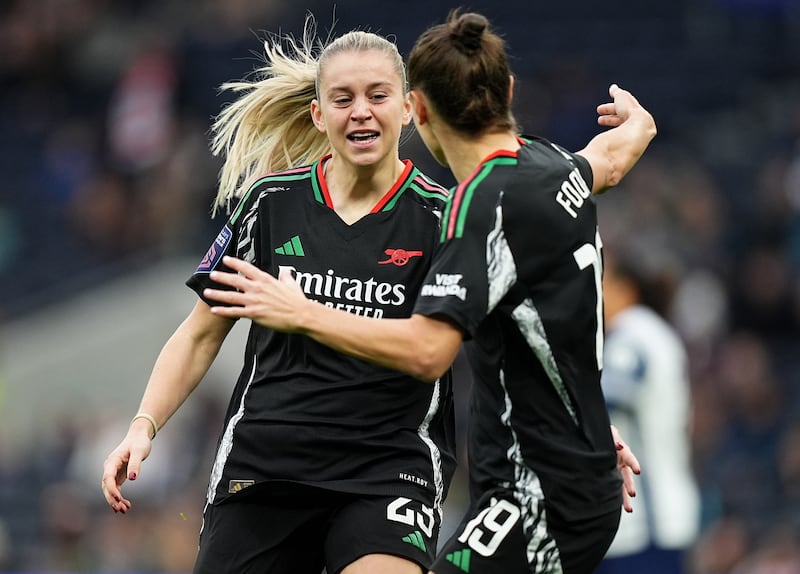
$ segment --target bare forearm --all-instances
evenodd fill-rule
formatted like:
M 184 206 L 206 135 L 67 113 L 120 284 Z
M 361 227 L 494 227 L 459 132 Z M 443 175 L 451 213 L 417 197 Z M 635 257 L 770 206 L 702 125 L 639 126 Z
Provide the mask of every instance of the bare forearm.
M 213 323 L 219 323 L 213 328 L 203 328 L 203 322 L 198 320 L 196 311 L 194 311 L 178 328 L 163 347 L 155 363 L 139 406 L 139 411 L 147 413 L 154 417 L 159 427 L 166 423 L 198 385 L 215 359 L 230 328 L 228 320 L 221 320 L 208 314 Z
M 597 154 L 604 158 L 607 167 L 601 180 L 594 185 L 601 191 L 617 185 L 638 161 L 656 134 L 656 126 L 651 114 L 642 108 L 634 111 L 624 123 L 613 129 L 595 136 L 587 147 L 597 148 Z
M 310 301 L 298 312 L 297 323 L 301 332 L 323 344 L 343 353 L 396 370 L 426 381 L 434 381 L 447 370 L 454 359 L 461 341 L 461 334 L 453 327 L 440 321 L 417 315 L 407 319 L 376 319 L 357 316 L 328 308 Z

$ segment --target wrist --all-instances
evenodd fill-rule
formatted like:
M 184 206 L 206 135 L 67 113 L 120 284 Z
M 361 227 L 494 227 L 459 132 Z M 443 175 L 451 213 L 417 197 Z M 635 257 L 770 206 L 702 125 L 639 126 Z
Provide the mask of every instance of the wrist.
M 317 316 L 316 315 L 319 311 L 319 303 L 310 299 L 305 299 L 293 317 L 293 327 L 292 331 L 304 335 L 309 335 L 313 330 L 313 323 Z
M 148 436 L 151 440 L 155 438 L 159 430 L 159 427 L 157 422 L 153 416 L 147 413 L 139 412 L 132 419 L 130 425 L 131 429 L 135 425 L 141 427 L 146 431 Z

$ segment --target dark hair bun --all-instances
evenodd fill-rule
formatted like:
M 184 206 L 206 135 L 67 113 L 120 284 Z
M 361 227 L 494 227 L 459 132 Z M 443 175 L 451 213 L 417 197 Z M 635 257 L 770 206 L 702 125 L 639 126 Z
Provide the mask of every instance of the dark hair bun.
M 475 52 L 480 49 L 483 34 L 488 28 L 489 22 L 483 15 L 475 13 L 466 13 L 457 17 L 452 23 L 451 36 L 456 46 L 460 47 L 463 52 L 470 54 Z

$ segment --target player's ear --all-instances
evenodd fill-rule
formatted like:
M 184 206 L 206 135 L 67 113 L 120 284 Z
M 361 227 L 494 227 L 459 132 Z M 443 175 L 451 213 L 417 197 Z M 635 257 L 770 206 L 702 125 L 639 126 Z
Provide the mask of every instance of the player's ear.
M 511 104 L 513 100 L 513 95 L 515 78 L 513 74 L 512 73 L 509 77 L 510 82 L 509 83 L 509 87 L 508 100 L 509 104 Z
M 411 122 L 413 117 L 413 113 L 412 106 L 410 98 L 410 94 L 407 94 L 404 100 L 403 108 L 402 123 L 403 126 L 408 126 Z
M 312 100 L 310 108 L 310 112 L 313 122 L 315 126 L 320 132 L 325 133 L 326 131 L 325 125 L 320 106 L 318 101 L 316 98 Z
M 414 120 L 418 125 L 424 125 L 428 120 L 428 112 L 427 103 L 423 94 L 416 90 L 411 90 L 409 93 L 409 98 L 413 114 Z

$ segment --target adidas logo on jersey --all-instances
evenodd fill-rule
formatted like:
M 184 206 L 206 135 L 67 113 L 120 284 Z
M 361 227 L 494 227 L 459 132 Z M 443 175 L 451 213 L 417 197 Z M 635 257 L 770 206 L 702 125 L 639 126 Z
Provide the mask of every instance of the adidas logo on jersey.
M 418 548 L 423 551 L 426 551 L 426 546 L 423 537 L 419 531 L 415 531 L 402 538 L 402 542 L 403 541 L 412 545 Z
M 295 235 L 281 246 L 275 249 L 275 253 L 283 255 L 303 257 L 305 254 L 299 235 Z
M 456 551 L 452 553 L 449 553 L 444 557 L 455 566 L 468 574 L 470 567 L 471 550 L 467 548 L 464 549 Z

